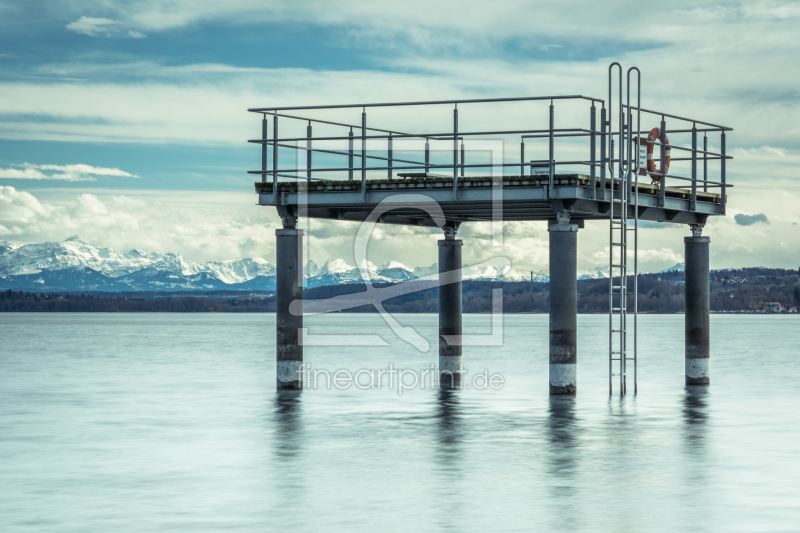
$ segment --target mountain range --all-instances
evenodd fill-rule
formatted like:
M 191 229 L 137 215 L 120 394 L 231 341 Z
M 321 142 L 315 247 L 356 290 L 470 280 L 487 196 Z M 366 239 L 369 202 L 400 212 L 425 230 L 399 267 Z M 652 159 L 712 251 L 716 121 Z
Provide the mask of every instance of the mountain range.
M 65 292 L 80 291 L 142 291 L 275 290 L 275 266 L 262 258 L 250 258 L 196 263 L 176 253 L 148 252 L 137 249 L 119 251 L 112 248 L 98 248 L 76 235 L 62 242 L 46 242 L 20 246 L 0 240 L 0 289 Z M 347 264 L 343 259 L 330 259 L 320 266 L 309 260 L 303 269 L 306 287 L 362 283 L 360 268 Z M 464 266 L 463 280 L 523 281 L 546 282 L 550 279 L 546 272 L 517 271 L 504 260 L 499 259 L 478 265 Z M 399 283 L 437 274 L 438 264 L 423 267 L 409 267 L 395 260 L 378 266 L 366 260 L 362 266 L 373 283 Z M 608 267 L 597 267 L 582 275 L 577 279 L 602 279 L 608 277 Z M 661 272 L 683 270 L 684 265 L 680 263 Z
M 176 253 L 147 252 L 136 249 L 121 251 L 110 248 L 97 248 L 82 238 L 75 236 L 64 241 L 29 244 L 20 246 L 0 240 L 0 289 L 35 291 L 138 291 L 275 290 L 275 266 L 262 258 L 252 258 L 196 263 Z M 309 287 L 363 282 L 360 270 L 341 259 L 331 259 L 321 266 L 309 260 L 304 269 L 305 284 Z M 362 266 L 373 283 L 393 283 L 409 281 L 438 273 L 437 265 L 412 268 L 395 261 L 378 266 L 366 260 Z M 489 262 L 478 266 L 464 266 L 463 279 L 507 281 L 548 281 L 547 274 L 516 271 L 506 263 L 493 264 Z

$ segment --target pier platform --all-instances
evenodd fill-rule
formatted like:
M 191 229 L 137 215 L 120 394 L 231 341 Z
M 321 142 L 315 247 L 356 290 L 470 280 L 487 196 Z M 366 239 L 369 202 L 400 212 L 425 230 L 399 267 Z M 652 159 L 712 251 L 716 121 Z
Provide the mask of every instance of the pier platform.
M 362 195 L 361 181 L 331 180 L 299 180 L 278 182 L 277 197 L 273 196 L 273 182 L 255 182 L 260 205 L 304 206 L 306 217 L 354 221 L 362 221 L 383 201 L 399 194 L 424 195 L 439 204 L 448 222 L 491 221 L 500 201 L 503 220 L 523 221 L 556 220 L 554 200 L 558 202 L 557 209 L 569 211 L 571 220 L 608 219 L 612 198 L 612 181 L 596 179 L 595 188 L 591 187 L 591 176 L 579 174 L 556 174 L 553 193 L 548 196 L 549 176 L 498 176 L 494 184 L 492 176 L 462 177 L 458 179 L 458 194 L 454 196 L 453 177 L 411 177 L 392 179 L 366 179 L 366 193 Z M 720 194 L 698 191 L 696 205 L 691 206 L 691 190 L 667 186 L 662 206 L 659 185 L 639 181 L 638 186 L 638 218 L 642 220 L 689 224 L 704 223 L 708 216 L 725 214 Z M 426 212 L 411 208 L 399 208 L 383 214 L 380 223 L 437 226 Z M 628 218 L 634 218 L 635 188 L 632 184 L 628 202 Z M 613 196 L 619 199 L 620 180 L 613 180 Z

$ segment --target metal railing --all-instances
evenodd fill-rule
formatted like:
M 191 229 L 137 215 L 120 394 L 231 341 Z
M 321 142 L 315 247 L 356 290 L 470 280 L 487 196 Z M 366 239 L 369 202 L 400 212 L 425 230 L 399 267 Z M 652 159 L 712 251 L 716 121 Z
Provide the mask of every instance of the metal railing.
M 262 115 L 261 138 L 247 141 L 262 146 L 261 169 L 247 172 L 260 176 L 265 184 L 271 176 L 273 194 L 277 191 L 280 178 L 311 181 L 320 180 L 319 174 L 343 174 L 349 182 L 360 174 L 362 200 L 367 201 L 367 175 L 382 171 L 390 181 L 400 172 L 413 173 L 447 172 L 452 175 L 453 198 L 458 199 L 459 178 L 482 169 L 498 169 L 503 175 L 510 168 L 519 169 L 520 175 L 530 175 L 544 167 L 547 171 L 548 196 L 552 193 L 556 172 L 558 168 L 581 166 L 588 167 L 592 199 L 611 201 L 614 187 L 608 177 L 614 175 L 614 165 L 618 164 L 640 144 L 639 137 L 649 132 L 630 128 L 632 112 L 660 118 L 658 139 L 645 143 L 659 148 L 660 167 L 643 173 L 659 180 L 660 205 L 664 205 L 667 181 L 689 182 L 678 186 L 691 189 L 691 209 L 695 209 L 699 186 L 705 192 L 719 187 L 721 193 L 721 204 L 725 206 L 726 172 L 725 132 L 732 128 L 622 103 L 620 94 L 619 117 L 616 132 L 613 127 L 611 104 L 601 99 L 580 95 L 571 95 L 405 102 L 253 108 L 248 111 Z M 485 129 L 478 131 L 459 130 L 459 110 L 465 116 L 476 106 L 516 103 L 521 105 L 539 101 L 549 101 L 549 124 L 529 129 Z M 367 108 L 417 107 L 422 106 L 453 106 L 452 131 L 432 131 L 410 132 L 376 127 L 367 123 Z M 516 136 L 519 140 L 519 162 L 467 161 L 471 138 Z M 555 103 L 566 101 L 585 101 L 589 103 L 587 122 L 567 128 L 555 128 Z M 574 141 L 582 137 L 589 138 L 586 158 L 555 159 L 556 141 Z M 355 123 L 286 113 L 290 111 L 313 111 L 317 113 L 333 110 L 348 110 L 361 108 L 361 120 Z M 664 171 L 667 151 L 689 152 L 691 156 L 671 158 L 671 162 L 692 161 L 689 176 Z M 307 123 L 305 136 L 279 137 L 279 118 Z M 452 141 L 452 161 L 431 160 L 430 141 Z M 526 160 L 526 141 L 547 139 L 547 159 Z M 395 143 L 409 140 L 424 141 L 424 150 L 418 150 L 419 156 L 396 157 Z M 347 158 L 347 166 L 314 165 L 314 154 Z M 306 152 L 303 164 L 279 160 L 279 148 Z M 313 124 L 345 129 L 341 135 L 313 136 Z M 709 161 L 720 160 L 719 181 L 711 180 L 708 173 Z M 708 150 L 708 134 L 720 133 L 719 152 Z M 691 132 L 691 148 L 676 145 L 676 136 Z M 666 118 L 691 125 L 690 129 L 680 124 L 673 130 L 667 130 Z M 697 147 L 697 133 L 704 133 L 703 149 Z M 701 180 L 697 170 L 699 157 L 703 160 Z M 599 130 L 597 126 L 597 103 L 601 106 Z M 272 118 L 272 138 L 269 138 L 268 116 Z M 667 132 L 674 137 L 668 143 Z M 379 162 L 370 167 L 367 162 Z

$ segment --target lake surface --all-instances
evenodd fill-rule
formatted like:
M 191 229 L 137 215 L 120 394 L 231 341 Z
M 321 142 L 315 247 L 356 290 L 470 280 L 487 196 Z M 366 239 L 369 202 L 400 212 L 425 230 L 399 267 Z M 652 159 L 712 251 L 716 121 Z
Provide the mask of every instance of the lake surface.
M 274 315 L 213 314 L 0 314 L 0 531 L 531 531 L 798 531 L 800 527 L 800 319 L 796 316 L 712 316 L 711 387 L 684 387 L 683 316 L 640 316 L 639 393 L 608 396 L 606 316 L 579 316 L 578 398 L 548 398 L 547 315 L 506 315 L 501 346 L 465 347 L 465 366 L 471 375 L 485 371 L 504 376 L 502 389 L 430 390 L 309 388 L 298 395 L 279 396 L 275 390 Z M 389 346 L 306 346 L 304 361 L 326 371 L 395 368 L 419 370 L 436 363 L 436 315 L 400 315 L 398 320 L 434 342 L 427 354 L 398 339 L 378 315 L 335 315 L 307 318 L 310 334 L 367 333 L 383 335 Z M 465 333 L 490 332 L 489 316 L 464 315 Z

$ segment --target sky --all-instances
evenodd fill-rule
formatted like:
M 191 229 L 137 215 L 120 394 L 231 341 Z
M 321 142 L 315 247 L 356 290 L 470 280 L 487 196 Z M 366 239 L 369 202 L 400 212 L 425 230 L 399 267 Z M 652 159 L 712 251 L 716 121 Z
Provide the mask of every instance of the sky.
M 711 218 L 703 233 L 711 238 L 711 268 L 758 266 L 797 268 L 800 264 L 800 30 L 800 3 L 606 2 L 354 2 L 273 2 L 261 0 L 0 1 L 0 239 L 19 244 L 61 240 L 77 234 L 99 247 L 177 252 L 196 262 L 260 256 L 274 263 L 274 231 L 280 223 L 272 207 L 258 207 L 249 171 L 260 167 L 260 149 L 246 140 L 260 137 L 260 118 L 247 108 L 315 104 L 580 94 L 607 99 L 607 67 L 613 60 L 642 70 L 642 106 L 735 128 L 727 135 L 729 196 L 728 216 Z M 480 262 L 494 256 L 507 257 L 517 270 L 546 271 L 549 257 L 545 224 L 506 223 L 502 248 L 493 247 L 488 224 L 468 223 L 460 230 L 465 262 Z M 371 236 L 368 258 L 377 264 L 395 260 L 413 267 L 435 263 L 440 230 L 381 225 Z M 639 231 L 640 269 L 656 271 L 683 261 L 683 237 L 691 234 L 685 225 L 649 224 Z M 336 257 L 352 263 L 356 224 L 314 220 L 306 224 L 310 235 L 306 256 L 319 264 Z M 586 271 L 608 264 L 608 222 L 590 222 L 579 233 L 579 270 Z M 451 109 L 416 114 L 371 114 L 372 125 L 422 130 L 449 123 Z M 501 112 L 459 110 L 466 127 L 477 128 L 509 114 L 546 126 L 546 107 Z M 518 161 L 518 140 L 506 143 L 506 160 Z M 360 109 L 327 116 L 358 123 Z M 558 111 L 562 123 L 589 110 Z M 304 135 L 305 125 L 285 122 L 285 131 Z M 719 139 L 709 139 L 711 149 L 718 148 Z

